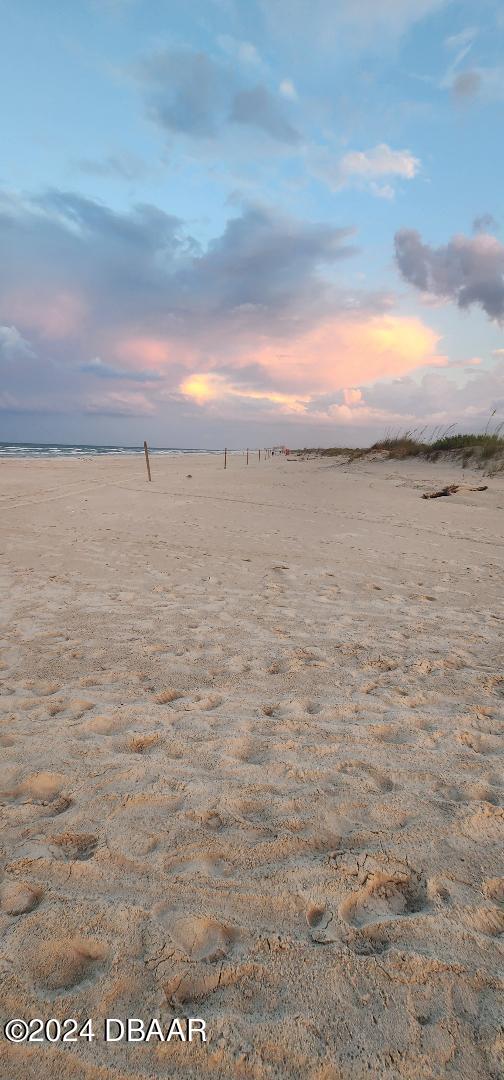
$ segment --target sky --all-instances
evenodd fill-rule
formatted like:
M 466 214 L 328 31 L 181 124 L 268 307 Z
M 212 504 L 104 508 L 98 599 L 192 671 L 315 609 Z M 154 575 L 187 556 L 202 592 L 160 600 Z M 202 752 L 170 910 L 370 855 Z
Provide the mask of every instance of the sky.
M 388 432 L 428 429 L 480 430 L 504 417 L 504 217 L 503 202 L 504 10 L 495 0 L 227 0 L 0 0 L 0 441 L 46 441 L 190 447 L 364 445 Z

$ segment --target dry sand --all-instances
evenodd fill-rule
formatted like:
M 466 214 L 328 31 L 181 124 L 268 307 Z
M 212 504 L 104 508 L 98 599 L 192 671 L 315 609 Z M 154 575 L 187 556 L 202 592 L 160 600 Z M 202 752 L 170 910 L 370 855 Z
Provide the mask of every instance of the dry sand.
M 124 1080 L 131 1077 L 308 1078 L 494 1078 L 502 1076 L 502 1039 L 498 1028 L 503 910 L 500 721 L 502 717 L 502 578 L 504 479 L 489 480 L 489 490 L 430 502 L 421 493 L 462 479 L 462 469 L 439 464 L 251 461 L 233 457 L 226 473 L 215 457 L 153 459 L 153 484 L 146 484 L 142 459 L 0 463 L 1 548 L 1 967 L 2 1017 L 112 1017 L 195 1016 L 207 1020 L 208 1045 L 88 1043 L 18 1046 L 0 1042 L 1 1080 Z M 465 473 L 467 483 L 481 483 L 481 475 Z

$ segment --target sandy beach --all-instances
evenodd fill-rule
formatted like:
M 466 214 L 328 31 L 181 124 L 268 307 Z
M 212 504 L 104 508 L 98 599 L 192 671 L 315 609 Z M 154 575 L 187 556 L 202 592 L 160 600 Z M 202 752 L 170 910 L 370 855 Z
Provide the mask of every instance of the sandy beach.
M 0 462 L 0 679 L 1 815 L 0 852 L 1 1018 L 93 1018 L 97 1037 L 52 1045 L 0 1042 L 2 1080 L 121 1080 L 150 1077 L 338 1080 L 501 1077 L 504 1042 L 499 1032 L 504 914 L 502 777 L 504 476 L 488 479 L 452 463 L 314 460 L 228 461 L 203 455 L 152 459 L 152 484 L 147 484 L 143 458 Z M 171 1018 L 203 1017 L 209 1042 L 106 1043 L 100 1035 L 104 1017 Z M 488 485 L 489 489 L 426 502 L 421 494 L 453 482 Z

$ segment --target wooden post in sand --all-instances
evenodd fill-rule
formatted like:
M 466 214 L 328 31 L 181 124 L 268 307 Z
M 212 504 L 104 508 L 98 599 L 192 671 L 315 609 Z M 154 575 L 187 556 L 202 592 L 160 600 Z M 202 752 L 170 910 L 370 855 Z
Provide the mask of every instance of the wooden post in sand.
M 258 459 L 260 463 L 261 460 L 261 451 L 259 448 L 258 453 Z
M 144 450 L 146 462 L 148 481 L 151 482 L 151 475 L 149 455 L 148 447 L 146 441 L 144 441 Z
M 246 456 L 246 463 L 248 466 L 249 462 L 249 450 L 247 447 Z
M 227 448 L 225 448 L 224 453 L 224 469 L 228 468 L 227 467 Z

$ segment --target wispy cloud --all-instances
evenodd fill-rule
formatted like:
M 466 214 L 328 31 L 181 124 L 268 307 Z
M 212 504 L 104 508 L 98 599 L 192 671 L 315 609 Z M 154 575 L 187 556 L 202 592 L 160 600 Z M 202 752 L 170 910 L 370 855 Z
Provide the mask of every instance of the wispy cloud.
M 335 52 L 339 49 L 377 52 L 389 48 L 417 23 L 445 7 L 450 0 L 357 0 L 337 0 L 312 0 L 308 6 L 305 0 L 261 0 L 261 6 L 270 32 L 284 41 L 294 39 L 302 41 L 306 49 L 315 49 L 323 54 L 327 51 Z
M 100 177 L 118 177 L 128 181 L 142 180 L 151 171 L 144 161 L 137 156 L 127 152 L 119 152 L 107 155 L 102 158 L 80 158 L 75 160 L 73 164 L 76 170 L 86 175 Z
M 129 369 L 105 363 L 98 356 L 88 361 L 83 362 L 79 366 L 80 371 L 94 376 L 101 379 L 105 379 L 133 381 L 145 383 L 161 381 L 162 377 L 158 372 L 151 370 L 139 370 Z

